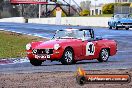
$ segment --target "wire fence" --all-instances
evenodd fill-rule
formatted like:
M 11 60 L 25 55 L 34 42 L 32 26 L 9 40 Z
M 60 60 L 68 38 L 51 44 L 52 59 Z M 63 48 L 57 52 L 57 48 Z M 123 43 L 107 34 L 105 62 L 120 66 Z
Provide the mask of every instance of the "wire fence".
M 0 3 L 0 18 L 13 17 L 20 17 L 31 18 L 35 18 L 39 17 L 39 5 L 37 4 L 16 4 L 12 5 L 9 1 L 4 1 Z M 45 5 L 41 5 L 41 17 L 47 17 L 52 16 L 50 17 L 54 16 L 55 12 L 54 14 L 52 10 L 56 7 L 56 4 L 51 5 L 53 4 L 48 5 L 50 4 L 47 5 L 43 4 Z M 74 10 L 79 10 L 75 7 L 77 6 L 72 7 L 71 9 L 71 6 L 69 11 L 69 7 L 66 3 L 66 6 L 65 4 L 63 5 L 62 3 L 61 7 L 65 12 L 65 13 L 70 15 L 68 16 L 76 15 L 77 13 L 78 12 Z M 49 15 L 50 14 L 52 15 Z
M 114 6 L 114 14 L 122 14 L 120 13 L 125 14 L 132 14 L 132 7 L 126 6 Z

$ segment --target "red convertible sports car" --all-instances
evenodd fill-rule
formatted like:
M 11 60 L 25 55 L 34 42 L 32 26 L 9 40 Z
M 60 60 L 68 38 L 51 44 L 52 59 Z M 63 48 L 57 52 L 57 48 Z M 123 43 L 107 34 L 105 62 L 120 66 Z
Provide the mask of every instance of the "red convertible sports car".
M 54 36 L 51 40 L 47 41 L 43 42 L 45 41 L 33 42 L 26 45 L 27 56 L 29 59 L 31 64 L 35 66 L 39 66 L 40 65 L 46 60 L 56 61 L 56 60 L 61 62 L 63 64 L 67 65 L 75 63 L 78 61 L 85 60 L 91 60 L 96 59 L 100 62 L 105 62 L 108 60 L 109 56 L 112 56 L 116 54 L 117 50 L 117 44 L 114 40 L 110 40 L 101 38 L 95 38 L 93 29 L 89 28 L 72 29 L 68 28 L 70 29 L 58 30 L 57 30 Z

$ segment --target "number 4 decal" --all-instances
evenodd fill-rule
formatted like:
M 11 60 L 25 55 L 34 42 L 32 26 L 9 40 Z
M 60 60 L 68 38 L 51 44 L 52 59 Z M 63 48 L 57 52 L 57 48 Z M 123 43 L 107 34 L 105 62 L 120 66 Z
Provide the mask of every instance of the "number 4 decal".
M 94 55 L 95 51 L 95 47 L 93 43 L 92 42 L 88 42 L 86 46 L 86 56 L 93 55 Z

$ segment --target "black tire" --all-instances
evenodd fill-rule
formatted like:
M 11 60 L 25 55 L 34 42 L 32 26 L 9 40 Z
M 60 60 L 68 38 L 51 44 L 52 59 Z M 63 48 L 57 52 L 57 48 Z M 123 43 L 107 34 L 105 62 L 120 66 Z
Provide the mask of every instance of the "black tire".
M 100 55 L 98 59 L 96 59 L 100 62 L 107 62 L 109 57 L 109 53 L 108 49 L 103 49 L 100 51 Z
M 112 26 L 109 26 L 109 29 L 112 29 Z
M 72 49 L 68 48 L 66 48 L 61 59 L 61 63 L 64 65 L 69 65 L 74 63 L 74 54 Z
M 118 30 L 119 29 L 116 25 L 115 29 Z
M 30 63 L 35 66 L 41 66 L 41 65 L 43 61 L 35 59 L 34 60 L 30 60 Z
M 129 30 L 129 28 L 124 28 L 127 30 Z
M 109 29 L 112 29 L 112 26 L 110 26 L 110 22 L 108 22 Z
M 114 27 L 117 31 L 118 29 L 117 23 L 114 23 Z

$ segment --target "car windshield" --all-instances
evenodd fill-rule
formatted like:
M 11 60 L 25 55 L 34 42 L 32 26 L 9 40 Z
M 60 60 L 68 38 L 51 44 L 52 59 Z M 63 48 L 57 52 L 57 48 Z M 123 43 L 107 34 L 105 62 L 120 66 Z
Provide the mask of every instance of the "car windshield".
M 54 39 L 68 38 L 73 38 L 82 39 L 84 36 L 84 31 L 81 31 L 72 29 L 69 29 L 65 30 L 61 30 L 57 31 L 53 38 Z
M 131 18 L 131 15 L 129 14 L 117 14 L 113 17 L 115 18 L 119 18 L 117 19 L 122 18 Z

